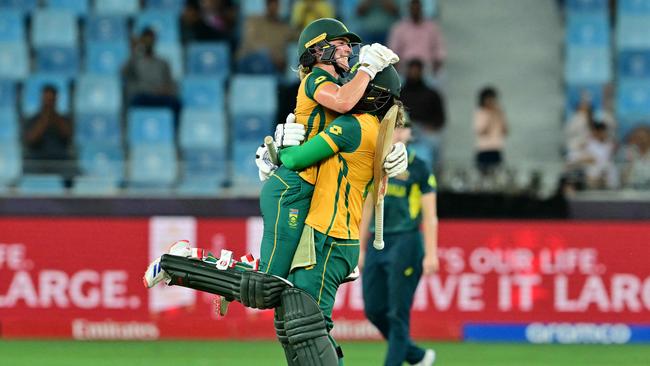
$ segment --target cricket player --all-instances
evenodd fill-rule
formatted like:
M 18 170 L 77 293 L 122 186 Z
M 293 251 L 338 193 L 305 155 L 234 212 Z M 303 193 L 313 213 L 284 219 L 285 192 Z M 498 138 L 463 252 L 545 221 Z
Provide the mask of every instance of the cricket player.
M 364 200 L 372 183 L 374 157 L 380 120 L 394 103 L 400 103 L 396 99 L 399 95 L 401 87 L 399 75 L 393 66 L 388 66 L 374 78 L 364 96 L 352 111 L 360 113 L 338 117 L 324 130 L 305 144 L 284 149 L 280 156 L 283 166 L 293 170 L 299 170 L 320 161 L 316 182 L 302 237 L 292 263 L 292 271 L 288 278 L 295 287 L 305 291 L 315 300 L 323 314 L 329 331 L 333 325 L 331 317 L 336 293 L 339 286 L 356 266 L 359 254 L 359 228 Z M 340 359 L 342 354 L 337 346 Z
M 368 243 L 369 231 L 373 229 L 372 222 L 374 203 L 371 195 L 366 201 L 361 224 L 360 242 L 361 246 L 359 266 L 362 270 L 363 293 L 366 316 L 388 342 L 388 349 L 385 359 L 384 366 L 398 366 L 406 362 L 412 365 L 431 366 L 435 360 L 435 351 L 425 350 L 415 345 L 410 336 L 410 314 L 414 293 L 422 274 L 429 274 L 438 270 L 437 243 L 438 220 L 436 210 L 436 180 L 425 163 L 410 150 L 408 168 L 405 172 L 390 179 L 384 202 L 384 233 L 385 249 L 378 250 Z M 408 142 L 411 137 L 411 128 L 407 125 L 394 131 L 394 141 Z

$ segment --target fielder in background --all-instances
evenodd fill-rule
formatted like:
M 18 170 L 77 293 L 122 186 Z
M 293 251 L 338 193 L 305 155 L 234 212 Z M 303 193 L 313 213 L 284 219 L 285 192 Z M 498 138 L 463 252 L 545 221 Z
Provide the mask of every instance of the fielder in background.
M 384 202 L 384 234 L 385 248 L 381 250 L 373 249 L 370 231 L 372 229 L 374 204 L 370 194 L 366 200 L 361 225 L 359 266 L 362 271 L 363 294 L 367 319 L 376 326 L 388 343 L 388 348 L 384 365 L 388 366 L 401 365 L 406 362 L 412 365 L 431 366 L 435 360 L 435 351 L 425 350 L 415 345 L 410 336 L 410 314 L 414 293 L 422 274 L 431 274 L 438 270 L 437 243 L 438 222 L 436 208 L 436 180 L 423 160 L 418 158 L 413 151 L 409 151 L 409 162 L 407 171 L 390 179 Z M 407 123 L 404 127 L 395 129 L 393 142 L 399 141 L 407 144 L 411 137 L 411 129 Z

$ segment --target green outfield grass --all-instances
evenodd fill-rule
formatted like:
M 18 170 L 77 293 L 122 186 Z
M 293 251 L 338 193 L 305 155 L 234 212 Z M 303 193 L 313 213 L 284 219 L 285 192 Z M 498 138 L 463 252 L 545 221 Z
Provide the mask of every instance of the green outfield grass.
M 250 342 L 167 341 L 147 342 L 17 341 L 0 341 L 0 364 L 8 366 L 36 365 L 59 366 L 143 366 L 147 365 L 164 366 L 227 366 L 256 365 L 267 366 L 284 365 L 283 356 L 277 343 L 260 341 Z M 541 365 L 578 366 L 624 366 L 650 366 L 650 348 L 646 345 L 606 346 L 598 345 L 526 345 L 504 344 L 440 343 L 424 343 L 428 347 L 435 348 L 439 356 L 435 366 L 533 366 Z M 381 366 L 386 345 L 380 342 L 343 342 L 346 366 Z

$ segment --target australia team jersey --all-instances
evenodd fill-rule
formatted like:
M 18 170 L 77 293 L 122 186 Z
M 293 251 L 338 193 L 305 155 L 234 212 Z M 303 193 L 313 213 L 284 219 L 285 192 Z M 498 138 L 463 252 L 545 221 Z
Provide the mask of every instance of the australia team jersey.
M 321 162 L 318 172 L 317 179 L 306 223 L 318 231 L 332 237 L 342 239 L 359 239 L 359 227 L 364 199 L 373 177 L 373 164 L 376 142 L 380 123 L 377 117 L 367 114 L 344 115 L 337 118 L 320 134 L 337 154 Z
M 322 131 L 332 120 L 338 116 L 337 113 L 322 106 L 315 101 L 314 96 L 319 87 L 330 82 L 338 84 L 337 80 L 329 73 L 316 67 L 301 81 L 297 95 L 295 112 L 296 118 L 296 122 L 305 125 L 306 129 L 306 140 L 310 139 Z M 302 178 L 311 184 L 315 184 L 317 173 L 318 165 L 307 168 L 299 173 Z
M 424 161 L 415 156 L 414 152 L 409 151 L 409 162 L 408 169 L 403 173 L 395 177 L 390 179 L 384 200 L 384 233 L 397 233 L 409 231 L 418 231 L 422 219 L 421 210 L 421 198 L 423 194 L 436 191 L 437 185 L 435 177 L 431 174 Z M 370 227 L 374 230 L 374 224 Z

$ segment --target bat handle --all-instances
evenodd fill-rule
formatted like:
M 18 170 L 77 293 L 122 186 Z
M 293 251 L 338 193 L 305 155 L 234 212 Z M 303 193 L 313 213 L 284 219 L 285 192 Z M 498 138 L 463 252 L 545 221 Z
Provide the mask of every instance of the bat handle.
M 279 165 L 278 152 L 274 143 L 274 140 L 272 136 L 266 136 L 264 139 L 264 143 L 268 150 L 270 159 L 273 164 L 278 165 Z
M 383 199 L 378 199 L 375 209 L 375 238 L 373 242 L 373 247 L 378 250 L 383 250 L 384 246 L 383 233 L 384 225 L 383 220 L 384 222 L 384 203 Z

